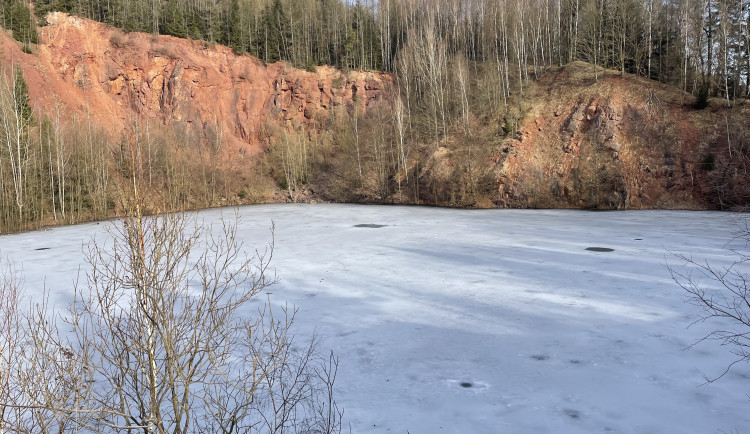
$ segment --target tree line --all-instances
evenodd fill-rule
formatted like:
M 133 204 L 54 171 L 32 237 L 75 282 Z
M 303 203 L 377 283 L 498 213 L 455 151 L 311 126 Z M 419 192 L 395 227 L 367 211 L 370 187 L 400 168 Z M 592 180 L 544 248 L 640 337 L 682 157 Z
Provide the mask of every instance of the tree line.
M 89 111 L 76 114 L 66 113 L 63 106 L 54 107 L 48 114 L 31 109 L 27 85 L 20 66 L 0 67 L 0 233 L 37 228 L 44 225 L 71 224 L 87 221 L 100 220 L 123 214 L 127 210 L 122 200 L 130 182 L 130 174 L 134 169 L 132 158 L 136 158 L 138 175 L 142 177 L 140 188 L 152 198 L 144 213 L 168 212 L 239 203 L 238 193 L 243 189 L 247 173 L 244 167 L 226 164 L 218 126 L 207 125 L 203 134 L 179 126 L 155 124 L 152 120 L 134 116 L 125 130 L 116 135 L 93 122 Z
M 131 432 L 174 434 L 193 432 L 250 433 L 341 433 L 343 426 L 343 410 L 338 406 L 334 387 L 339 358 L 322 352 L 315 335 L 305 342 L 291 334 L 296 308 L 272 308 L 271 297 L 250 316 L 250 304 L 276 282 L 268 267 L 273 251 L 273 242 L 249 255 L 239 238 L 236 220 L 223 219 L 212 227 L 183 212 L 146 217 L 143 213 L 153 199 L 147 187 L 149 172 L 136 140 L 125 145 L 121 163 L 127 162 L 121 196 L 125 219 L 110 224 L 103 242 L 91 241 L 85 249 L 85 278 L 73 285 L 69 310 L 60 312 L 49 303 L 49 291 L 35 287 L 41 298 L 28 303 L 21 270 L 6 261 L 0 269 L 0 433 Z
M 220 134 L 199 134 L 176 125 L 159 125 L 134 117 L 128 130 L 116 138 L 93 125 L 85 113 L 64 122 L 54 113 L 30 115 L 22 73 L 7 68 L 2 74 L 0 112 L 3 140 L 0 152 L 0 229 L 4 232 L 51 223 L 68 223 L 103 218 L 123 212 L 117 201 L 128 162 L 123 150 L 135 143 L 148 175 L 147 188 L 160 193 L 154 212 L 238 203 L 274 201 L 274 191 L 287 190 L 289 200 L 298 200 L 302 191 L 312 187 L 327 200 L 390 202 L 461 206 L 491 205 L 498 183 L 482 164 L 495 153 L 502 138 L 515 132 L 527 109 L 525 96 L 533 79 L 541 76 L 547 68 L 577 60 L 658 80 L 705 98 L 711 95 L 726 98 L 727 102 L 748 96 L 748 40 L 749 0 L 563 0 L 515 1 L 395 0 L 349 2 L 336 0 L 238 0 L 210 2 L 191 0 L 154 0 L 148 3 L 133 0 L 43 1 L 34 4 L 34 11 L 40 17 L 50 10 L 65 10 L 129 29 L 191 37 L 227 44 L 238 52 L 248 52 L 268 61 L 282 60 L 310 69 L 319 64 L 332 64 L 344 70 L 339 87 L 350 69 L 378 69 L 392 72 L 393 86 L 384 90 L 390 97 L 363 110 L 360 101 L 351 101 L 305 127 L 280 119 L 270 120 L 261 137 L 266 152 L 257 163 L 223 164 Z M 28 6 L 15 0 L 2 0 L 3 17 L 18 39 L 33 45 L 32 20 L 17 19 Z M 449 150 L 451 163 L 449 170 L 430 158 L 440 147 Z
M 268 62 L 287 61 L 297 66 L 310 68 L 324 64 L 342 68 L 395 71 L 399 59 L 409 55 L 408 47 L 426 37 L 433 38 L 437 47 L 443 45 L 449 54 L 460 54 L 470 61 L 498 62 L 497 72 L 508 76 L 506 80 L 522 81 L 539 74 L 541 68 L 581 60 L 671 84 L 696 94 L 703 88 L 711 95 L 732 98 L 747 97 L 750 86 L 750 0 L 356 0 L 147 0 L 38 0 L 34 6 L 35 13 L 42 20 L 49 10 L 65 11 L 128 30 L 185 37 L 228 45 L 238 53 L 249 53 Z M 3 0 L 3 24 L 26 42 L 35 38 L 22 10 L 25 6 L 21 0 Z

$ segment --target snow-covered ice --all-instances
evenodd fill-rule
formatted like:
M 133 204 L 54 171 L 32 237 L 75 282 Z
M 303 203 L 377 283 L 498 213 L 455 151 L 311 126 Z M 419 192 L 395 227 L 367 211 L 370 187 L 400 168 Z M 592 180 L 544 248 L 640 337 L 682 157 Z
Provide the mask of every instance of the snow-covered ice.
M 273 205 L 240 207 L 239 233 L 248 248 L 262 247 L 271 240 L 269 228 L 275 222 L 275 250 L 272 264 L 281 281 L 269 290 L 273 304 L 288 302 L 300 308 L 294 330 L 301 339 L 316 331 L 324 338 L 322 350 L 333 349 L 340 359 L 338 380 L 339 402 L 354 433 L 687 433 L 750 432 L 750 366 L 740 364 L 718 381 L 704 386 L 704 375 L 717 376 L 734 360 L 729 348 L 707 341 L 687 351 L 687 347 L 722 323 L 709 322 L 687 327 L 699 317 L 697 308 L 685 303 L 685 294 L 671 279 L 665 263 L 679 263 L 670 252 L 688 253 L 716 264 L 728 263 L 735 225 L 730 214 L 711 212 L 650 211 L 609 212 L 506 210 L 462 210 L 410 207 L 339 205 Z M 0 257 L 23 269 L 27 296 L 40 297 L 46 284 L 52 302 L 63 309 L 69 304 L 79 266 L 83 267 L 83 246 L 113 222 L 101 222 L 0 237 Z M 233 210 L 209 210 L 197 214 L 209 224 L 221 215 L 233 218 Z M 600 247 L 614 251 L 591 251 L 587 247 Z

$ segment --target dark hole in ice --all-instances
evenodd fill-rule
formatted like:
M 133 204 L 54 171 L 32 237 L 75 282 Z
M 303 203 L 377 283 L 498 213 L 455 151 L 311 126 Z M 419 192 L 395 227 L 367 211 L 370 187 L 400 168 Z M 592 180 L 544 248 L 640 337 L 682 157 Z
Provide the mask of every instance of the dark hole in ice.
M 473 384 L 470 382 L 462 382 L 461 381 L 460 386 L 464 388 L 469 388 L 473 387 Z
M 388 225 L 372 224 L 356 224 L 358 225 L 354 225 L 354 227 L 363 228 L 380 228 L 385 227 Z
M 570 409 L 565 409 L 564 411 L 567 416 L 573 419 L 579 419 L 580 417 L 580 412 L 576 410 Z
M 33 249 L 36 251 L 40 251 L 47 250 L 51 249 L 48 247 L 42 247 L 40 248 Z
M 598 252 L 612 252 L 615 250 L 614 249 L 602 247 L 588 247 L 584 250 Z
M 542 361 L 549 359 L 549 356 L 541 354 L 536 354 L 538 355 L 532 355 L 531 358 L 535 360 Z

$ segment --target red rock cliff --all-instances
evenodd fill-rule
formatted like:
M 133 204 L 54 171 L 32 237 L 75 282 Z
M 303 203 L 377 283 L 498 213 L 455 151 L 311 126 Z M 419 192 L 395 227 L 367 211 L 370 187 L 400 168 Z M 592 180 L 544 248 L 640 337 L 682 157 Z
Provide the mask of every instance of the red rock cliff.
M 336 106 L 352 107 L 355 100 L 362 112 L 374 101 L 381 99 L 388 77 L 382 74 L 365 72 L 344 73 L 329 67 L 319 67 L 315 73 L 298 70 L 281 63 L 267 65 L 248 55 L 236 56 L 228 47 L 207 45 L 201 42 L 140 33 L 125 33 L 99 23 L 57 12 L 47 16 L 48 25 L 40 29 L 40 42 L 34 54 L 25 54 L 7 32 L 2 34 L 3 63 L 20 65 L 28 82 L 32 105 L 50 115 L 58 107 L 65 116 L 90 116 L 95 123 L 111 130 L 114 135 L 124 132 L 138 119 L 146 119 L 163 124 L 181 126 L 206 136 L 209 130 L 221 133 L 226 144 L 236 151 L 255 152 L 262 147 L 258 133 L 264 122 L 310 125 L 319 113 L 325 115 Z

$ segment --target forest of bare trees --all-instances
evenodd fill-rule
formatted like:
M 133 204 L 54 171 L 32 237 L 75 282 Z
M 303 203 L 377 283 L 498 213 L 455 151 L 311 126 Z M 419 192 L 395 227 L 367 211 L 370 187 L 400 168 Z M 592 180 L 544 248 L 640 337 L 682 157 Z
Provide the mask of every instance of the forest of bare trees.
M 219 160 L 220 137 L 209 140 L 194 133 L 134 117 L 127 131 L 116 137 L 92 121 L 89 113 L 71 117 L 59 106 L 49 114 L 33 112 L 29 102 L 27 86 L 20 68 L 15 66 L 9 69 L 0 68 L 0 129 L 2 146 L 0 150 L 0 234 L 47 225 L 68 224 L 104 219 L 123 214 L 122 191 L 127 187 L 133 159 L 137 160 L 144 192 L 152 194 L 146 213 L 153 213 L 210 207 L 227 203 L 223 198 L 236 196 L 238 189 L 231 185 L 234 194 L 227 193 L 235 173 Z
M 209 3 L 203 0 L 38 0 L 32 7 L 21 0 L 0 1 L 3 23 L 29 52 L 36 41 L 36 24 L 43 25 L 46 12 L 59 9 L 126 29 L 198 39 L 229 45 L 236 53 L 248 53 L 268 62 L 285 61 L 310 71 L 325 63 L 343 69 L 380 70 L 392 73 L 393 83 L 387 99 L 360 112 L 356 103 L 330 111 L 327 118 L 316 119 L 313 135 L 303 128 L 271 120 L 261 138 L 266 151 L 252 168 L 253 178 L 236 176 L 235 169 L 221 162 L 221 134 L 202 135 L 134 116 L 127 131 L 114 138 L 84 116 L 68 119 L 58 113 L 32 113 L 22 72 L 14 65 L 6 66 L 0 75 L 0 231 L 6 232 L 48 224 L 70 223 L 119 215 L 119 192 L 131 155 L 123 155 L 124 149 L 136 149 L 145 171 L 146 187 L 156 193 L 152 212 L 271 200 L 268 184 L 295 200 L 310 185 L 315 185 L 325 200 L 418 203 L 472 207 L 497 190 L 496 180 L 478 166 L 497 150 L 498 136 L 514 134 L 527 109 L 525 99 L 531 83 L 550 68 L 580 60 L 598 66 L 666 83 L 704 100 L 709 97 L 722 98 L 729 107 L 750 93 L 750 0 L 358 0 L 221 0 Z M 451 152 L 451 167 L 443 167 L 430 157 L 443 146 Z
M 273 308 L 270 299 L 253 315 L 248 304 L 276 282 L 269 265 L 274 243 L 249 254 L 238 237 L 236 220 L 222 220 L 217 229 L 205 226 L 186 213 L 162 214 L 151 219 L 142 215 L 151 199 L 143 196 L 148 172 L 133 144 L 124 147 L 131 158 L 125 175 L 131 184 L 122 197 L 126 218 L 109 226 L 106 243 L 92 241 L 87 248 L 85 283 L 76 283 L 69 311 L 59 312 L 44 299 L 27 304 L 22 271 L 6 260 L 0 270 L 0 433 L 127 432 L 158 433 L 341 433 L 343 410 L 335 403 L 334 386 L 339 358 L 321 353 L 315 336 L 305 343 L 295 339 L 291 331 L 296 312 L 295 308 Z
M 34 10 L 41 20 L 49 10 L 59 10 L 76 14 L 132 31 L 152 32 L 222 43 L 241 53 L 247 52 L 268 62 L 286 60 L 301 68 L 324 64 L 345 68 L 397 71 L 399 61 L 417 52 L 412 47 L 429 44 L 448 58 L 459 55 L 470 61 L 495 62 L 506 87 L 540 73 L 540 68 L 581 60 L 675 85 L 693 93 L 705 86 L 711 95 L 739 98 L 748 96 L 750 60 L 750 2 L 745 0 L 529 0 L 222 0 L 211 2 L 201 0 L 38 0 Z M 5 28 L 24 27 L 16 33 L 25 41 L 33 42 L 28 20 L 19 19 L 19 0 L 5 0 L 3 10 Z

